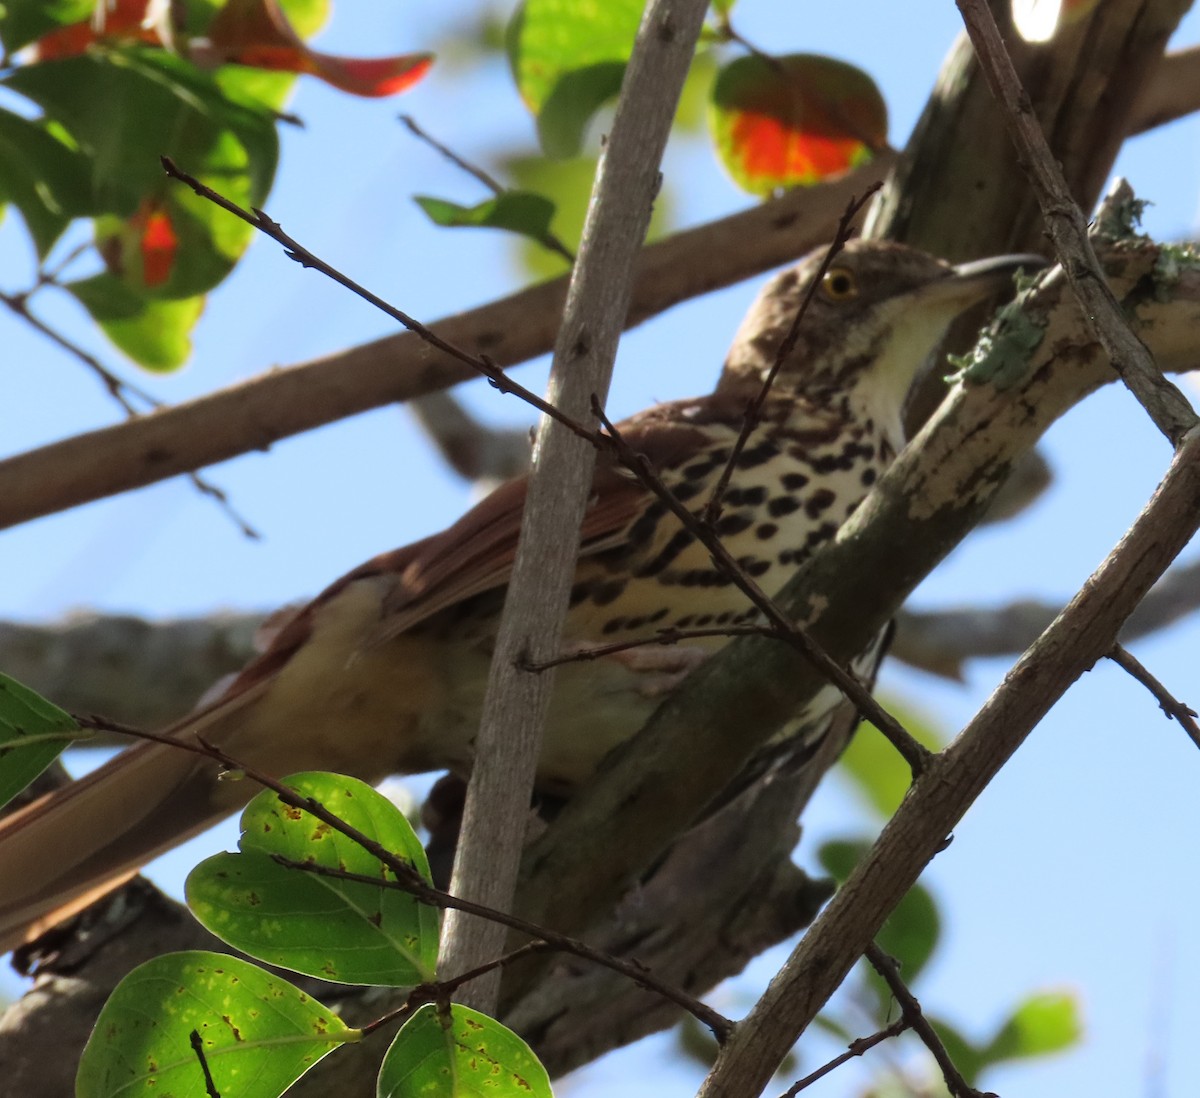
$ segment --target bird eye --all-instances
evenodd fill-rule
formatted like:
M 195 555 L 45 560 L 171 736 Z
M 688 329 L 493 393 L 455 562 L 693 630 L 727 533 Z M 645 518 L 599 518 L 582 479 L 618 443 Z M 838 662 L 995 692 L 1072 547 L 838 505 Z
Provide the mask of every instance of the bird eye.
M 834 267 L 827 271 L 821 282 L 821 290 L 826 299 L 833 302 L 840 302 L 850 300 L 858 295 L 858 286 L 857 281 L 852 271 L 844 267 Z

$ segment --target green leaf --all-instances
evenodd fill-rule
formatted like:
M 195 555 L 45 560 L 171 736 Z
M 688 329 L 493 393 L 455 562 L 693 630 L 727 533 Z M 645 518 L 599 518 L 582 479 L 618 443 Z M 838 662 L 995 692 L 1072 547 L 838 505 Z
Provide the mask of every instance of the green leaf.
M 384 1058 L 378 1081 L 377 1098 L 553 1098 L 547 1072 L 521 1038 L 490 1017 L 455 1003 L 448 1010 L 428 1004 L 420 1008 L 401 1028 Z
M 736 59 L 722 70 L 713 86 L 710 125 L 722 163 L 736 184 L 753 194 L 767 195 L 778 189 L 815 183 L 844 173 L 870 159 L 872 151 L 887 144 L 887 110 L 881 95 L 870 75 L 844 62 L 816 55 L 796 54 L 776 57 L 749 55 Z
M 940 934 L 940 915 L 936 904 L 928 890 L 918 883 L 911 888 L 895 908 L 876 938 L 880 946 L 901 963 L 906 981 L 911 982 L 925 966 L 936 947 Z M 823 844 L 818 851 L 818 858 L 823 868 L 842 884 L 867 851 L 870 844 L 860 840 L 835 840 Z M 881 980 L 877 985 L 886 999 L 891 997 Z
M 88 735 L 69 714 L 10 677 L 0 674 L 0 807 L 28 786 L 73 741 Z
M 555 203 L 540 194 L 522 191 L 506 191 L 474 206 L 469 207 L 431 196 L 414 196 L 414 200 L 434 223 L 446 227 L 481 227 L 502 229 L 531 239 L 545 246 L 552 236 L 550 225 L 556 213 Z
M 78 298 L 113 343 L 143 368 L 160 372 L 173 371 L 187 362 L 192 349 L 191 332 L 204 309 L 205 297 L 199 296 L 177 300 L 155 300 L 139 294 L 113 275 L 105 273 L 67 284 L 65 288 Z
M 981 1053 L 986 1064 L 1042 1056 L 1062 1051 L 1078 1043 L 1082 1036 L 1083 1029 L 1077 1002 L 1069 993 L 1043 992 L 1032 995 L 1019 1004 Z
M 189 1038 L 193 1030 L 200 1034 L 205 1059 L 219 1094 L 245 1098 L 275 1098 L 333 1049 L 362 1035 L 294 986 L 248 962 L 216 953 L 196 951 L 160 956 L 134 969 L 119 983 L 102 1010 L 80 1060 L 75 1098 L 204 1098 L 208 1092 L 199 1060 Z
M 890 817 L 896 810 L 911 784 L 911 770 L 888 740 L 871 723 L 863 721 L 840 760 L 839 774 L 851 780 L 855 788 L 882 817 Z M 944 737 L 928 718 L 891 699 L 886 699 L 885 706 L 920 743 L 933 751 L 940 751 L 944 744 Z
M 398 890 L 316 874 L 278 864 L 274 856 L 383 880 L 391 878 L 376 857 L 310 814 L 283 804 L 272 791 L 263 791 L 242 812 L 240 854 L 222 853 L 201 863 L 187 878 L 187 901 L 200 922 L 226 942 L 266 962 L 327 980 L 353 984 L 394 986 L 425 982 L 433 978 L 438 946 L 439 918 L 437 910 Z M 324 773 L 303 773 L 285 780 L 304 797 L 317 799 L 328 810 L 402 858 L 428 882 L 431 878 L 423 849 L 401 811 L 371 787 L 356 779 Z
M 571 157 L 579 154 L 587 125 L 598 108 L 618 92 L 644 8 L 643 0 L 609 0 L 605 3 L 570 0 L 526 0 L 515 12 L 507 36 L 510 65 L 520 94 L 538 120 L 539 137 L 544 151 L 552 157 Z
M 52 31 L 89 19 L 95 7 L 95 0 L 4 0 L 0 13 L 0 41 L 10 54 Z
M 42 123 L 29 120 L 6 111 L 0 111 L 0 204 L 10 202 L 19 209 L 34 241 L 39 257 L 44 257 L 72 219 L 91 213 L 91 198 L 88 162 L 78 151 Z

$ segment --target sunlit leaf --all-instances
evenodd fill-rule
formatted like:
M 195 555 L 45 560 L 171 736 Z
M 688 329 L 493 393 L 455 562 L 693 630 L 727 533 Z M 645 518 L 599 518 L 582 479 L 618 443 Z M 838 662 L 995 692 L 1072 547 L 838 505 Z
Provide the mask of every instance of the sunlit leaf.
M 981 1053 L 987 1063 L 1041 1056 L 1062 1051 L 1078 1043 L 1082 1036 L 1083 1027 L 1077 1002 L 1071 994 L 1059 992 L 1043 992 L 1031 996 L 1019 1004 Z
M 547 155 L 561 158 L 577 156 L 582 146 L 584 132 L 596 110 L 617 94 L 643 12 L 643 0 L 610 0 L 606 3 L 580 3 L 575 0 L 525 0 L 514 13 L 508 32 L 508 54 L 514 77 L 523 100 L 537 118 L 540 143 Z
M 71 716 L 17 681 L 0 673 L 0 807 L 27 786 L 73 741 L 86 735 Z
M 310 814 L 286 805 L 272 791 L 263 791 L 243 811 L 238 854 L 222 853 L 201 863 L 186 880 L 187 901 L 200 921 L 223 940 L 261 960 L 310 975 L 344 983 L 396 986 L 428 981 L 433 977 L 438 945 L 439 919 L 437 910 L 398 890 L 308 872 L 278 864 L 275 857 L 383 880 L 393 879 L 374 855 Z M 401 811 L 373 788 L 355 779 L 331 774 L 307 773 L 286 778 L 286 783 L 402 858 L 428 883 L 430 873 L 423 849 Z
M 419 1009 L 401 1028 L 384 1058 L 378 1081 L 377 1098 L 553 1098 L 547 1072 L 523 1040 L 492 1018 L 456 1003 L 447 1010 L 428 1004 Z
M 1013 22 L 1018 32 L 1026 41 L 1036 43 L 1050 41 L 1061 28 L 1080 21 L 1098 5 L 1099 0 L 1012 0 L 1012 12 Z
M 753 194 L 768 194 L 777 189 L 814 183 L 846 173 L 887 143 L 887 112 L 881 94 L 870 76 L 853 66 L 827 57 L 800 54 L 770 58 L 754 55 L 740 57 L 722 70 L 713 88 L 710 123 L 722 162 L 736 183 Z
M 119 983 L 102 1010 L 80 1060 L 75 1095 L 84 1098 L 206 1098 L 205 1074 L 189 1037 L 194 1030 L 200 1035 L 205 1059 L 217 1091 L 222 1095 L 267 1098 L 278 1095 L 333 1049 L 360 1036 L 333 1013 L 289 983 L 245 961 L 215 953 L 196 951 L 160 956 L 134 969 Z
M 396 94 L 412 86 L 428 72 L 434 58 L 428 52 L 367 59 L 342 57 L 311 50 L 293 27 L 277 0 L 229 0 L 216 16 L 208 30 L 210 62 L 231 63 L 277 71 L 313 75 L 342 90 L 360 96 L 381 97 Z
M 204 308 L 206 298 L 201 295 L 188 298 L 161 300 L 140 294 L 112 274 L 101 274 L 90 278 L 69 283 L 65 287 L 83 304 L 111 341 L 127 355 L 145 369 L 162 372 L 178 369 L 191 357 L 191 333 Z

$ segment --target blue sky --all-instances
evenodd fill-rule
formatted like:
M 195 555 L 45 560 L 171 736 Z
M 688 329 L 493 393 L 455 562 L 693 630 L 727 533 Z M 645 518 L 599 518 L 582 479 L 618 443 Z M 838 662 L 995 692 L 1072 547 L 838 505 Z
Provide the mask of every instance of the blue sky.
M 983 1081 L 989 1089 L 1039 1098 L 1066 1093 L 1183 1094 L 1194 1090 L 1200 1008 L 1188 993 L 1200 972 L 1200 953 L 1189 923 L 1200 899 L 1192 866 L 1200 826 L 1200 756 L 1144 692 L 1114 667 L 1099 666 L 1074 687 L 977 804 L 925 878 L 947 915 L 943 947 L 916 989 L 927 1007 L 982 1035 L 1019 999 L 1041 987 L 1074 990 L 1081 1000 L 1087 1031 L 1078 1050 L 1042 1063 L 995 1072 Z M 0 617 L 44 621 L 83 607 L 167 617 L 228 608 L 268 608 L 303 597 L 369 555 L 441 528 L 469 505 L 469 489 L 446 472 L 402 409 L 387 407 L 209 471 L 265 538 L 251 543 L 181 479 L 6 531 L 0 541 Z M 282 170 L 268 209 L 298 240 L 426 321 L 489 300 L 512 288 L 517 274 L 508 242 L 491 234 L 435 230 L 409 200 L 417 192 L 473 201 L 475 186 L 409 137 L 394 119 L 403 110 L 462 152 L 482 162 L 533 132 L 503 67 L 467 72 L 446 63 L 407 96 L 385 102 L 357 102 L 306 80 L 292 105 L 307 129 L 285 129 Z M 1046 439 L 1055 487 L 1019 520 L 977 533 L 918 591 L 916 605 L 1000 604 L 1017 597 L 1068 598 L 1125 529 L 1167 465 L 1168 449 L 1129 395 L 1110 387 L 1065 418 Z M 308 359 L 390 332 L 391 322 L 260 241 L 228 283 L 212 295 L 187 370 L 145 383 L 166 402 L 176 402 L 276 366 Z M 957 29 L 954 5 L 930 1 L 784 5 L 745 0 L 735 10 L 742 33 L 773 51 L 826 52 L 855 62 L 875 75 L 890 106 L 892 143 L 903 144 Z M 620 416 L 658 400 L 705 391 L 757 285 L 752 281 L 674 310 L 624 340 L 609 408 Z M 117 419 L 117 411 L 90 375 L 5 317 L 6 399 L 0 407 L 0 448 L 11 453 Z M 1118 167 L 1152 205 L 1145 222 L 1152 235 L 1174 238 L 1195 229 L 1200 166 L 1197 124 L 1190 121 L 1130 142 Z M 420 0 L 385 6 L 342 2 L 323 48 L 375 54 L 423 48 L 477 5 Z M 657 1039 L 595 1067 L 564 1089 L 577 1096 L 689 1094 L 694 1073 L 670 1066 L 670 1040 Z M 884 691 L 929 714 L 948 735 L 967 720 L 1007 668 L 1003 661 L 975 661 L 963 686 L 894 668 L 885 673 Z M 690 142 L 669 152 L 666 177 L 679 182 L 678 224 L 694 224 L 749 204 L 722 175 L 704 143 Z M 1193 620 L 1133 646 L 1140 659 L 1188 701 L 1200 700 L 1200 626 Z M 831 781 L 815 803 L 798 859 L 808 866 L 817 841 L 867 826 L 852 793 Z M 15 290 L 26 284 L 30 254 L 14 218 L 0 226 L 0 285 Z M 490 422 L 529 423 L 526 407 L 476 384 L 461 392 Z M 756 961 L 747 980 L 717 996 L 736 1013 L 780 958 Z M 852 1066 L 812 1089 L 816 1095 L 852 1094 L 862 1069 Z M 74 334 L 119 363 L 69 307 L 56 315 Z M 524 368 L 520 379 L 536 388 L 545 365 Z M 1200 39 L 1200 20 L 1191 18 L 1179 42 Z M 803 1056 L 811 1068 L 829 1051 L 816 1043 Z M 185 867 L 178 857 L 165 870 L 177 882 Z

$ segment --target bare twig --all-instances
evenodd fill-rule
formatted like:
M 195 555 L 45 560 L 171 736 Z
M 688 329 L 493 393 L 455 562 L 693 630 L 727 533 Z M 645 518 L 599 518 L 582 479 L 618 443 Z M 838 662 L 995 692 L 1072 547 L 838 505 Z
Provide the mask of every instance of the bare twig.
M 287 867 L 323 876 L 401 890 L 422 902 L 442 909 L 460 911 L 524 934 L 557 950 L 566 952 L 625 975 L 648 990 L 656 992 L 687 1011 L 712 1031 L 718 1042 L 726 1039 L 733 1028 L 732 1022 L 682 990 L 659 980 L 643 966 L 591 948 L 577 939 L 519 917 L 455 895 L 427 884 L 410 863 L 335 814 L 314 798 L 305 796 L 266 772 L 247 765 L 197 735 L 194 739 L 181 739 L 142 730 L 95 716 L 76 716 L 78 723 L 85 728 L 118 733 L 134 739 L 157 743 L 207 758 L 275 793 L 282 803 L 307 812 L 360 847 L 393 874 L 395 882 L 276 856 L 274 860 Z M 494 966 L 492 958 L 480 963 Z
M 1200 421 L 1181 391 L 1163 376 L 1143 343 L 1133 333 L 1103 275 L 1087 233 L 1087 220 L 1074 199 L 1036 118 L 1007 51 L 994 18 L 985 0 L 956 0 L 987 81 L 1003 109 L 1004 117 L 1038 200 L 1056 254 L 1078 300 L 1086 328 L 1104 348 L 1119 375 L 1172 445 L 1178 446 L 1184 434 Z
M 505 187 L 487 172 L 463 158 L 448 147 L 435 139 L 416 123 L 410 115 L 400 114 L 398 118 L 414 136 L 426 143 L 450 162 L 479 181 L 497 196 L 509 193 L 509 188 Z M 564 259 L 569 264 L 574 264 L 576 256 L 557 235 L 548 230 L 537 236 L 538 242 Z
M 754 429 L 760 423 L 762 411 L 781 368 L 794 349 L 799 337 L 802 321 L 833 259 L 843 248 L 850 235 L 853 220 L 880 188 L 876 185 L 849 202 L 816 273 L 796 311 L 788 330 L 781 341 L 757 395 L 746 408 L 741 428 L 725 465 L 711 493 L 702 515 L 703 521 L 714 526 L 720 518 L 724 496 L 739 459 Z
M 793 1098 L 802 1091 L 848 1061 L 863 1055 L 872 1048 L 907 1031 L 911 1027 L 908 1019 L 903 1016 L 890 1025 L 865 1038 L 860 1038 L 852 1042 L 846 1051 L 799 1080 L 786 1090 L 779 1098 Z
M 98 377 L 108 392 L 131 420 L 137 418 L 143 413 L 129 397 L 133 397 L 143 402 L 151 409 L 159 409 L 162 403 L 146 391 L 113 373 L 95 356 L 48 325 L 29 310 L 26 295 L 11 295 L 0 291 L 0 302 L 41 334 L 84 365 Z M 246 537 L 257 539 L 260 535 L 233 507 L 224 491 L 197 473 L 191 471 L 189 478 L 197 490 L 215 501 Z
M 76 435 L 0 461 L 0 529 L 247 453 L 267 449 L 278 440 L 386 404 L 401 402 L 475 377 L 474 369 L 437 351 L 411 333 L 404 331 L 315 360 L 265 372 L 253 379 L 136 420 Z M 682 301 L 790 261 L 828 239 L 848 197 L 885 175 L 895 158 L 887 153 L 838 181 L 797 190 L 724 219 L 687 230 L 645 247 L 639 257 L 637 279 L 625 324 L 628 329 Z M 553 345 L 566 293 L 566 276 L 505 296 L 479 308 L 440 319 L 431 326 L 458 345 L 486 350 L 496 363 L 509 367 L 547 352 Z
M 1142 663 L 1120 644 L 1115 644 L 1106 656 L 1119 666 L 1150 691 L 1167 717 L 1178 721 L 1195 745 L 1200 748 L 1200 726 L 1197 722 L 1197 712 L 1173 696 L 1168 690 Z
M 307 249 L 283 230 L 281 226 L 261 210 L 248 211 L 177 167 L 169 157 L 163 156 L 160 160 L 167 175 L 187 185 L 199 196 L 230 213 L 277 242 L 283 247 L 287 256 L 306 268 L 314 269 L 358 296 L 405 327 L 431 346 L 481 374 L 501 393 L 514 395 L 585 440 L 594 441 L 594 433 L 530 390 L 509 378 L 489 356 L 471 354 L 441 337 L 430 328 L 372 292 Z
M 540 672 L 564 664 L 590 661 L 633 649 L 655 645 L 666 646 L 676 645 L 691 639 L 756 635 L 786 640 L 789 633 L 761 624 L 743 624 L 710 628 L 682 629 L 670 627 L 657 630 L 653 636 L 626 641 L 583 648 L 541 661 L 527 661 L 522 664 L 523 669 L 534 672 Z
M 699 1098 L 724 1098 L 757 1091 L 866 949 L 897 902 L 910 888 L 963 814 L 1074 680 L 1111 648 L 1117 629 L 1200 526 L 1200 429 L 1186 434 L 1161 485 L 1128 532 L 1049 629 L 1016 664 L 985 705 L 952 744 L 933 759 L 865 857 L 812 926 L 761 999 L 724 1046 Z M 901 464 L 891 471 L 898 477 L 904 472 Z
M 211 1098 L 221 1098 L 212 1076 L 203 1047 L 203 1041 L 198 1031 L 193 1029 L 190 1034 L 190 1045 L 198 1061 L 204 1077 L 206 1094 Z
M 785 640 L 810 662 L 857 707 L 864 718 L 870 720 L 889 740 L 909 766 L 914 776 L 919 774 L 930 757 L 930 752 L 881 706 L 861 682 L 824 652 L 805 631 L 784 613 L 779 607 L 740 566 L 711 527 L 694 515 L 668 488 L 644 456 L 634 451 L 598 406 L 594 410 L 604 427 L 609 443 L 622 463 L 671 510 L 683 525 L 709 552 L 717 568 L 726 574 Z
M 880 948 L 877 943 L 871 942 L 864 955 L 888 986 L 901 1009 L 903 1018 L 911 1029 L 918 1035 L 938 1064 L 949 1092 L 955 1098 L 997 1098 L 995 1094 L 981 1092 L 969 1085 L 954 1063 L 942 1040 L 924 1014 L 918 1001 L 901 977 L 897 961 Z

